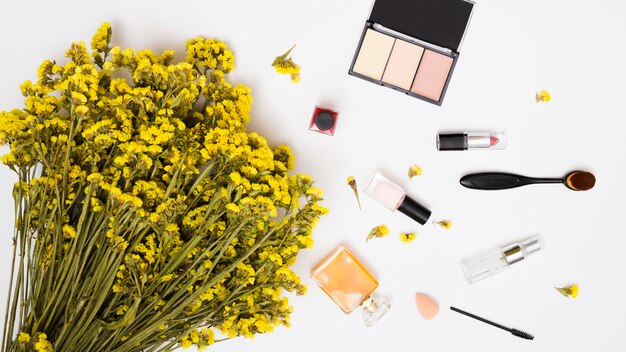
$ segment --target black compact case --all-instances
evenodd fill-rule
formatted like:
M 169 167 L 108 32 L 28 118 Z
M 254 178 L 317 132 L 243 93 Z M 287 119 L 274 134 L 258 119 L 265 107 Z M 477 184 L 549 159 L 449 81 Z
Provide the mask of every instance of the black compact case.
M 349 74 L 377 84 L 397 90 L 416 98 L 438 105 L 442 104 L 451 76 L 459 56 L 459 51 L 475 6 L 474 2 L 467 0 L 375 0 L 368 19 L 365 24 L 356 52 L 349 70 Z M 385 79 L 386 73 L 394 68 L 389 66 L 394 55 L 399 40 L 405 47 L 410 43 L 422 51 L 410 86 L 403 86 Z M 388 59 L 384 64 L 382 59 L 376 60 L 376 65 L 363 69 L 358 61 L 368 62 L 367 58 L 361 59 L 361 55 L 371 54 L 379 47 L 368 43 L 367 36 L 377 36 L 376 44 L 385 43 L 379 46 L 381 51 L 388 51 Z M 382 75 L 378 75 L 382 68 Z M 389 47 L 392 40 L 391 49 Z

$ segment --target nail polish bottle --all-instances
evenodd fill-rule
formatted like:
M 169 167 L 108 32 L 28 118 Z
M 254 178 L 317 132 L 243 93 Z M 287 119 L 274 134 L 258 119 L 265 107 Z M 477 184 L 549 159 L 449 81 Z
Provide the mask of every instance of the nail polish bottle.
M 390 305 L 388 298 L 371 295 L 378 286 L 378 282 L 364 267 L 341 243 L 318 263 L 311 271 L 311 277 L 317 284 L 337 305 L 344 313 L 349 314 L 361 305 L 363 323 L 368 327 L 373 325 L 389 311 Z
M 461 264 L 463 272 L 468 283 L 472 284 L 503 271 L 509 268 L 510 265 L 521 261 L 527 258 L 531 255 L 541 250 L 542 246 L 538 237 L 532 237 L 518 243 L 513 243 L 504 247 L 491 250 L 465 260 Z
M 365 189 L 366 194 L 391 211 L 399 211 L 421 224 L 426 224 L 432 212 L 411 198 L 406 194 L 405 190 L 383 176 L 379 173 L 375 173 L 369 181 Z
M 336 126 L 339 113 L 330 109 L 325 108 L 316 106 L 313 114 L 311 120 L 309 128 L 310 130 L 331 136 L 333 136 L 335 131 Z

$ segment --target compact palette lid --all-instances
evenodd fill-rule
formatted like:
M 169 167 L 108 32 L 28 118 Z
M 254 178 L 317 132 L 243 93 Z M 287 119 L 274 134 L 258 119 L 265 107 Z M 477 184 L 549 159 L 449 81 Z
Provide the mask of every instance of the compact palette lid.
M 467 0 L 376 0 L 370 14 L 369 21 L 383 26 L 392 30 L 438 46 L 458 52 L 473 11 L 474 3 Z

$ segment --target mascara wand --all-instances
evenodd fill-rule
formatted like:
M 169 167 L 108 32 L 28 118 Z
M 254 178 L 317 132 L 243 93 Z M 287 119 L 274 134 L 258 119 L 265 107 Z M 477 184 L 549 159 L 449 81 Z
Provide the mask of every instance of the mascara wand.
M 516 336 L 530 340 L 534 340 L 534 336 L 530 334 L 520 330 L 513 328 L 509 328 L 496 323 L 477 316 L 468 312 L 462 310 L 451 306 L 450 309 L 454 311 L 475 319 L 480 321 L 491 325 L 509 332 Z

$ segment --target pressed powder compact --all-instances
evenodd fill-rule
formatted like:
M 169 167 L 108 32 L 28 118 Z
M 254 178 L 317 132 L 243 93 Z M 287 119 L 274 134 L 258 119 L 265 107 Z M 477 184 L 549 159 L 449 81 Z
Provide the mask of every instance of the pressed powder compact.
M 402 92 L 409 95 L 437 105 L 441 105 L 459 55 L 459 50 L 472 14 L 474 3 L 467 0 L 376 0 L 367 20 L 350 69 L 349 74 Z

